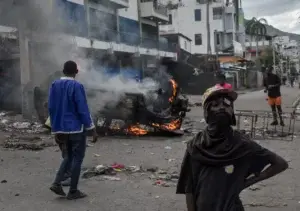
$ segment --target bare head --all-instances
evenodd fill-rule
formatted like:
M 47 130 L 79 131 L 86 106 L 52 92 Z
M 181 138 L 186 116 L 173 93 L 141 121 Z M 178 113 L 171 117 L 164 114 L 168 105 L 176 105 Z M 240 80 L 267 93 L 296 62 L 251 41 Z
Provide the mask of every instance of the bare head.
M 72 77 L 75 78 L 78 73 L 78 71 L 77 64 L 73 61 L 68 61 L 64 63 L 64 66 L 63 71 L 64 75 L 68 77 Z

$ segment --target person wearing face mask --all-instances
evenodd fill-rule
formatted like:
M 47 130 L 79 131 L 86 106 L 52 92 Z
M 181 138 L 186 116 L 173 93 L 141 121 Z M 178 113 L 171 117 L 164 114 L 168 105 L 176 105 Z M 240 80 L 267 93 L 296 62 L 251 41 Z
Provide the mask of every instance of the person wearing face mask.
M 280 124 L 282 127 L 285 126 L 282 116 L 282 112 L 281 101 L 282 101 L 281 96 L 280 85 L 281 87 L 281 81 L 278 75 L 274 74 L 273 72 L 273 68 L 274 67 L 270 66 L 267 71 L 266 77 L 264 79 L 265 93 L 269 94 L 268 95 L 268 103 L 270 106 L 272 110 L 273 117 L 273 121 L 270 125 L 276 126 L 277 124 L 278 126 L 277 113 L 278 113 Z
M 183 160 L 180 175 L 177 186 L 177 194 L 185 194 L 188 211 L 218 211 L 222 210 L 227 211 L 244 211 L 243 205 L 239 197 L 240 192 L 244 189 L 258 182 L 269 178 L 287 169 L 288 165 L 284 159 L 253 141 L 249 139 L 246 135 L 232 128 L 236 121 L 234 113 L 233 103 L 237 98 L 237 93 L 231 90 L 214 86 L 206 91 L 203 97 L 203 103 L 204 115 L 207 125 L 205 129 L 197 134 L 194 138 L 187 143 L 187 148 Z

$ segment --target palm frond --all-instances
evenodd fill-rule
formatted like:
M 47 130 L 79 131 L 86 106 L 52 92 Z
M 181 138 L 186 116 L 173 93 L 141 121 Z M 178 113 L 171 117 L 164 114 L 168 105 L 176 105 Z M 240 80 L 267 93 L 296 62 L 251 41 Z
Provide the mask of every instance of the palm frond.
M 268 21 L 264 18 L 261 18 L 256 21 L 258 21 L 263 24 L 264 24 L 268 25 Z

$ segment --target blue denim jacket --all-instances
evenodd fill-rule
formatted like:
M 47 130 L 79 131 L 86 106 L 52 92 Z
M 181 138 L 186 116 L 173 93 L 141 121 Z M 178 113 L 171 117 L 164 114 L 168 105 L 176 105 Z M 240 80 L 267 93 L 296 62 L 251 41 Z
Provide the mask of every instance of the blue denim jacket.
M 51 125 L 52 133 L 65 133 L 63 134 L 80 133 L 84 130 L 90 130 L 95 127 L 89 111 L 85 91 L 83 85 L 77 81 L 72 78 L 66 77 L 62 77 L 62 78 L 53 82 L 49 92 L 48 106 Z

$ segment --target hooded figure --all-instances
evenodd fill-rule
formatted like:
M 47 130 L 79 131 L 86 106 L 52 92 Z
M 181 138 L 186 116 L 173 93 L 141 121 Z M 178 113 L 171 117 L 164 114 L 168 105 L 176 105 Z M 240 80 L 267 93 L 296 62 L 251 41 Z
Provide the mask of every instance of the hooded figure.
M 244 209 L 241 201 L 239 195 L 242 190 L 257 182 L 268 178 L 286 169 L 288 164 L 280 157 L 252 141 L 240 132 L 233 130 L 231 126 L 235 125 L 235 118 L 233 106 L 233 102 L 237 99 L 237 93 L 231 90 L 217 86 L 214 86 L 206 91 L 203 97 L 204 115 L 207 125 L 205 129 L 197 134 L 193 139 L 188 142 L 186 152 L 183 161 L 180 176 L 177 187 L 177 194 L 185 194 L 186 196 L 188 211 L 243 211 Z M 261 172 L 267 164 L 272 164 L 266 171 Z M 249 179 L 249 175 L 257 175 Z

